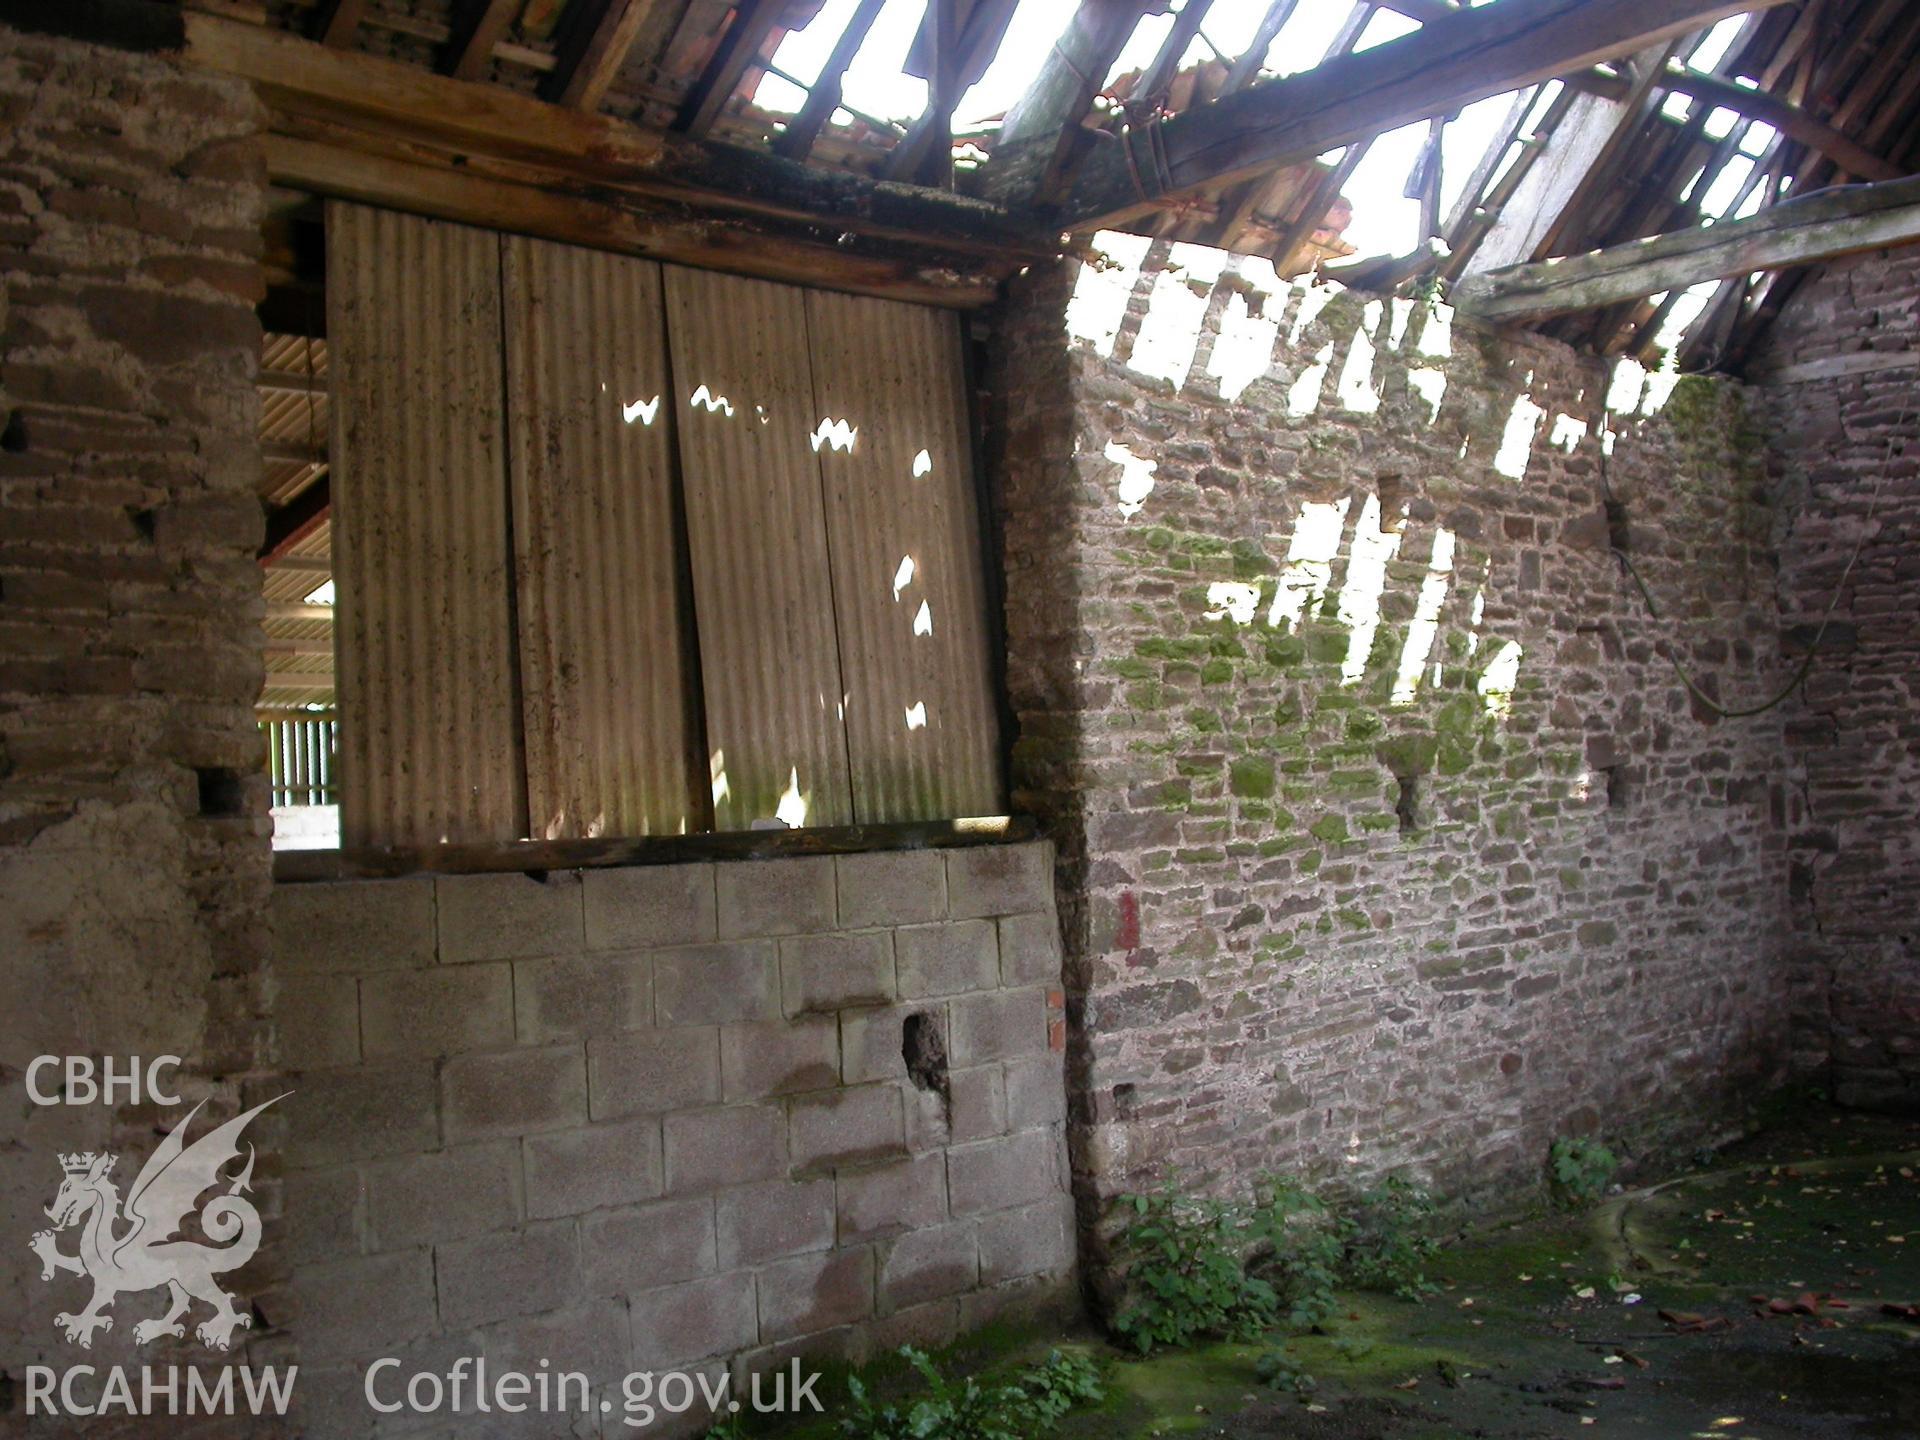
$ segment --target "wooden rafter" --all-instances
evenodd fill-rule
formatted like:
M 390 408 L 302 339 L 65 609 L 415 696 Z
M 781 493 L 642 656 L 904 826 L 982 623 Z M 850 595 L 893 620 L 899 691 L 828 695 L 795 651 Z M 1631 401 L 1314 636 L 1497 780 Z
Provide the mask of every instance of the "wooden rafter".
M 541 97 L 566 108 L 594 112 L 627 58 L 636 35 L 657 0 L 575 0 L 563 22 L 556 66 L 540 83 Z
M 442 68 L 445 73 L 462 80 L 478 80 L 484 76 L 492 60 L 495 47 L 505 36 L 524 0 L 470 0 L 465 10 L 458 14 Z
M 287 551 L 312 535 L 327 518 L 330 506 L 330 478 L 324 472 L 288 502 L 268 511 L 265 538 L 258 553 L 261 565 L 272 565 L 280 561 Z
M 318 12 L 312 33 L 321 43 L 338 48 L 344 48 L 352 45 L 367 7 L 367 0 L 324 0 Z
M 1314 70 L 1261 84 L 1166 120 L 1155 134 L 1095 152 L 1073 186 L 1067 224 L 1078 230 L 1123 223 L 1196 188 L 1248 178 L 1488 97 L 1652 46 L 1755 7 L 1753 0 L 1501 0 L 1501 4 L 1458 11 L 1398 40 L 1328 62 Z M 1758 0 L 1759 8 L 1782 0 Z
M 983 72 L 1000 45 L 1017 6 L 1017 0 L 979 0 L 969 15 L 959 41 L 958 71 L 961 85 Z M 889 178 L 904 179 L 917 175 L 936 142 L 951 142 L 951 112 L 960 97 L 956 92 L 947 103 L 931 95 L 929 105 L 889 157 L 886 173 Z
M 773 143 L 774 154 L 797 160 L 804 160 L 840 103 L 845 70 L 856 56 L 887 0 L 861 0 L 836 43 L 800 110 Z
M 1683 231 L 1573 257 L 1509 267 L 1467 279 L 1454 288 L 1451 299 L 1459 309 L 1493 320 L 1514 321 L 1588 309 L 1751 272 L 1803 265 L 1853 253 L 1920 240 L 1920 176 L 1905 179 L 1820 191 L 1785 202 L 1747 218 Z
M 674 121 L 674 128 L 695 137 L 707 133 L 746 75 L 785 8 L 785 0 L 739 0 L 731 19 L 698 79 L 690 87 Z
M 1297 9 L 1300 0 L 1271 0 L 1246 51 L 1234 61 L 1229 70 L 1224 93 L 1234 93 L 1244 88 L 1258 77 L 1266 55 L 1278 33 Z

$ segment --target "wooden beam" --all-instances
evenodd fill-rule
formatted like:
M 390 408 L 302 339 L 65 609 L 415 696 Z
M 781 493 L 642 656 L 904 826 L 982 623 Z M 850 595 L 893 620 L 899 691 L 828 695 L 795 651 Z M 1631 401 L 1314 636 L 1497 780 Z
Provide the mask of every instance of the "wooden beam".
M 571 21 L 563 21 L 556 68 L 541 81 L 540 97 L 566 108 L 588 113 L 594 113 L 630 52 L 635 37 L 656 0 L 602 0 L 596 5 L 587 0 L 577 0 L 569 10 Z
M 1513 266 L 1472 277 L 1455 286 L 1451 300 L 1460 309 L 1491 320 L 1516 321 L 1593 308 L 1723 278 L 1817 262 L 1853 253 L 1920 241 L 1920 176 L 1822 191 L 1790 200 L 1750 217 L 1674 233 L 1564 259 Z
M 186 15 L 187 58 L 204 67 L 250 80 L 271 109 L 270 172 L 295 188 L 508 229 L 587 243 L 625 236 L 622 248 L 695 262 L 689 240 L 698 232 L 710 233 L 710 265 L 732 248 L 746 254 L 758 244 L 752 232 L 731 233 L 713 211 L 823 228 L 813 240 L 773 237 L 764 244 L 766 263 L 798 276 L 849 234 L 1007 261 L 1045 258 L 1055 250 L 1046 231 L 992 203 L 816 170 L 760 151 L 641 129 L 604 115 L 575 112 L 498 86 L 471 84 L 371 55 L 345 55 L 282 32 L 189 11 Z M 704 218 L 669 213 L 662 222 L 679 231 L 651 249 L 640 240 L 640 211 L 661 201 L 702 206 Z M 509 191 L 532 187 L 527 222 L 515 225 Z M 428 184 L 431 195 L 409 205 L 403 184 L 413 178 Z M 955 289 L 968 290 L 974 282 L 962 275 Z
M 324 465 L 328 459 L 325 444 L 310 444 L 288 440 L 267 440 L 261 442 L 262 458 L 269 463 L 309 465 Z
M 479 80 L 483 78 L 492 59 L 495 46 L 502 40 L 525 0 L 468 0 L 465 11 L 456 18 L 449 47 L 443 61 L 443 72 L 461 80 Z
M 696 137 L 707 133 L 757 59 L 764 43 L 786 8 L 786 0 L 738 0 L 730 22 L 699 77 L 690 88 L 673 123 L 674 129 Z
M 339 48 L 351 46 L 367 7 L 367 0 L 326 0 L 320 8 L 313 34 L 323 45 Z
M 971 13 L 960 43 L 959 74 L 962 78 L 980 73 L 998 50 L 1018 0 L 980 0 Z M 941 108 L 930 100 L 930 104 L 889 156 L 886 174 L 891 178 L 906 179 L 918 173 L 934 142 L 944 140 L 951 148 L 951 104 Z M 959 94 L 952 96 L 956 104 Z
M 1750 384 L 1771 385 L 1811 383 L 1920 367 L 1920 351 L 1867 351 L 1835 355 L 1766 370 L 1749 370 L 1745 377 Z
M 1275 37 L 1297 9 L 1300 0 L 1271 0 L 1247 49 L 1233 63 L 1229 70 L 1223 93 L 1233 93 L 1243 89 L 1256 78 Z
M 258 553 L 258 560 L 264 566 L 272 566 L 291 548 L 312 535 L 327 518 L 330 506 L 330 481 L 324 474 L 288 502 L 268 511 L 265 538 Z
M 296 638 L 269 635 L 264 637 L 263 648 L 264 654 L 302 657 L 332 656 L 334 648 L 332 637 Z M 303 608 L 326 609 L 330 607 L 315 606 Z
M 1313 70 L 1261 84 L 1165 120 L 1154 137 L 1134 135 L 1094 153 L 1073 186 L 1066 225 L 1078 231 L 1125 223 L 1191 191 L 1271 171 L 1383 132 L 1458 109 L 1486 97 L 1578 70 L 1781 0 L 1501 0 L 1499 4 L 1458 11 L 1398 40 L 1327 62 Z
M 256 383 L 259 389 L 275 393 L 309 394 L 324 395 L 328 393 L 327 377 L 323 374 L 311 375 L 304 372 L 263 369 L 258 375 Z
M 335 616 L 335 607 L 331 605 L 269 601 L 266 607 L 266 617 L 267 621 L 302 622 L 321 621 L 332 624 Z
M 800 110 L 772 144 L 775 155 L 803 162 L 835 110 L 839 108 L 845 70 L 856 56 L 887 0 L 860 0 L 859 5 L 840 36 Z
M 333 671 L 268 671 L 264 675 L 264 689 L 332 690 L 335 686 L 336 677 Z

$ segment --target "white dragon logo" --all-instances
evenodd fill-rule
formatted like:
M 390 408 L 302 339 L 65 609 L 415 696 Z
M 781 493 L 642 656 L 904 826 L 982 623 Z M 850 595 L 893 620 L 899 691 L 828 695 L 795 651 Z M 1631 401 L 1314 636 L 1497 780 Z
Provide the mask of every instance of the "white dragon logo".
M 92 1278 L 95 1288 L 90 1302 L 80 1314 L 60 1313 L 54 1319 L 68 1341 L 90 1349 L 95 1330 L 112 1330 L 109 1308 L 118 1294 L 167 1287 L 172 1300 L 165 1315 L 136 1323 L 133 1338 L 142 1345 L 163 1336 L 184 1337 L 182 1320 L 194 1298 L 213 1306 L 214 1314 L 194 1329 L 199 1340 L 213 1350 L 228 1350 L 235 1327 L 251 1327 L 252 1316 L 238 1311 L 215 1277 L 244 1265 L 258 1249 L 262 1225 L 256 1207 L 239 1193 L 249 1189 L 254 1160 L 253 1146 L 247 1145 L 247 1163 L 238 1176 L 224 1182 L 218 1171 L 240 1153 L 239 1136 L 249 1122 L 284 1094 L 246 1111 L 188 1146 L 182 1136 L 202 1105 L 197 1105 L 162 1141 L 130 1187 L 122 1217 L 119 1191 L 108 1177 L 118 1156 L 90 1152 L 59 1156 L 65 1176 L 54 1201 L 45 1211 L 55 1228 L 36 1233 L 28 1245 L 42 1260 L 42 1281 L 64 1271 Z M 223 1182 L 227 1188 L 198 1211 L 200 1226 L 212 1244 L 175 1237 L 203 1191 Z M 56 1248 L 56 1232 L 84 1222 L 76 1255 L 63 1254 Z M 124 1218 L 131 1227 L 116 1233 Z

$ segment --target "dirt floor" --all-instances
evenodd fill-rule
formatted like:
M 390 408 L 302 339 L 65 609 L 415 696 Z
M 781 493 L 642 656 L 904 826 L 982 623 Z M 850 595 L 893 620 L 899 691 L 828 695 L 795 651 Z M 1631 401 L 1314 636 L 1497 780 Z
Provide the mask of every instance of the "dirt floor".
M 1125 1436 L 1326 1437 L 1330 1440 L 1523 1440 L 1601 1436 L 1761 1440 L 1800 1436 L 1920 1439 L 1920 1123 L 1819 1112 L 1708 1158 L 1697 1172 L 1617 1197 L 1584 1214 L 1537 1217 L 1447 1248 L 1430 1270 L 1442 1289 L 1420 1304 L 1375 1295 L 1347 1295 L 1327 1332 L 1288 1340 L 1287 1351 L 1316 1384 L 1307 1397 L 1276 1396 L 1253 1381 L 1259 1346 L 1225 1346 L 1108 1365 L 1108 1402 L 1070 1417 L 1060 1433 L 1077 1440 Z

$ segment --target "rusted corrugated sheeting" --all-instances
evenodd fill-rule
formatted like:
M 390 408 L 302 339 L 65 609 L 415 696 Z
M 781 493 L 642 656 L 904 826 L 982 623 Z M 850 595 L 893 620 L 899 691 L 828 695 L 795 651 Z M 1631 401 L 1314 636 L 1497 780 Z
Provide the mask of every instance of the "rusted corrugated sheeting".
M 338 596 L 342 832 L 344 845 L 423 844 L 517 838 L 525 834 L 524 791 L 512 643 L 498 237 L 487 232 L 339 202 L 328 202 L 328 305 L 332 377 L 332 544 Z
M 651 262 L 513 236 L 504 242 L 510 463 L 529 810 L 533 833 L 549 839 L 674 833 L 707 828 L 705 799 L 693 787 L 696 714 L 689 714 L 692 684 L 681 610 L 674 490 L 673 419 L 659 266 Z
M 856 818 L 865 824 L 999 813 L 1002 807 L 980 540 L 957 317 L 919 306 L 808 290 L 807 302 L 819 445 L 847 701 L 848 738 Z
M 843 718 L 843 688 L 836 638 L 819 467 L 809 439 L 815 423 L 803 290 L 758 281 L 668 266 L 666 286 L 716 827 L 741 830 L 775 817 L 809 825 L 849 824 L 853 818 Z

